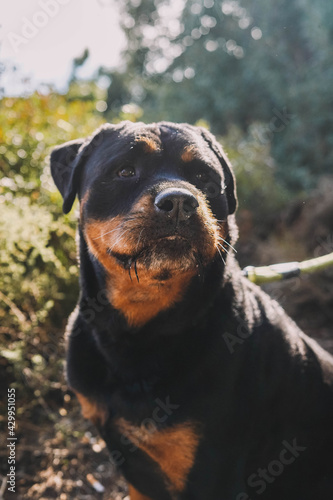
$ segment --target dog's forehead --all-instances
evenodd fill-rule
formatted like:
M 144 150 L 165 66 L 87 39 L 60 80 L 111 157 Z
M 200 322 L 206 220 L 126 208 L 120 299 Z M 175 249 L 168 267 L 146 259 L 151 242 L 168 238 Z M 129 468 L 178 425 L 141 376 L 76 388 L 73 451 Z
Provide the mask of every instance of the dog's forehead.
M 194 160 L 199 160 L 213 163 L 217 160 L 216 156 L 202 135 L 200 128 L 184 124 L 177 124 L 165 122 L 161 122 L 144 127 L 136 133 L 136 141 L 148 138 L 156 142 L 156 150 L 167 153 L 176 157 L 184 162 L 188 163 Z M 151 152 L 154 152 L 153 147 Z
M 163 146 L 180 154 L 183 160 L 188 162 L 194 159 L 204 159 L 203 157 L 208 155 L 211 156 L 215 156 L 202 136 L 199 128 L 182 125 L 169 125 L 161 124 L 160 129 Z
M 197 160 L 210 164 L 219 170 L 221 168 L 220 163 L 216 155 L 202 135 L 200 128 L 187 125 L 164 122 L 149 124 L 127 122 L 121 127 L 114 129 L 110 128 L 103 131 L 103 138 L 98 147 L 96 152 L 93 156 L 97 156 L 102 163 L 115 157 L 129 154 L 134 151 L 139 151 L 145 155 L 166 155 L 184 163 L 190 163 Z

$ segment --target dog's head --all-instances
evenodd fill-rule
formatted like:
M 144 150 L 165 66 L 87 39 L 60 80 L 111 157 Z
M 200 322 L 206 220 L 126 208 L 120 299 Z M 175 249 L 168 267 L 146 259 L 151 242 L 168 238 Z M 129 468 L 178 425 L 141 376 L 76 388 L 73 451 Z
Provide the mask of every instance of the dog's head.
M 145 283 L 164 285 L 173 278 L 183 281 L 201 272 L 203 268 L 215 259 L 225 259 L 230 247 L 230 230 L 228 220 L 236 208 L 235 181 L 228 161 L 221 147 L 212 135 L 204 129 L 184 124 L 160 123 L 149 125 L 137 123 L 124 122 L 118 125 L 105 125 L 87 140 L 72 141 L 55 149 L 51 156 L 51 169 L 54 180 L 64 199 L 63 209 L 67 213 L 71 208 L 76 196 L 80 198 L 80 224 L 90 252 L 97 258 L 110 277 L 123 273 L 123 279 L 130 283 L 140 277 L 142 295 Z

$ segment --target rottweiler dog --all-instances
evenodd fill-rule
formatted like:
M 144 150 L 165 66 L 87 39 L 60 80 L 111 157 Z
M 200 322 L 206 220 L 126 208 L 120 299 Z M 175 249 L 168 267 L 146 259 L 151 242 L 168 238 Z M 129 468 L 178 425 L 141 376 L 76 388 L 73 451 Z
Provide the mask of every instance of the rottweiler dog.
M 77 395 L 85 417 L 94 422 L 110 450 L 112 465 L 118 465 L 128 482 L 131 500 L 326 500 L 333 498 L 333 358 L 316 343 L 301 332 L 279 305 L 244 277 L 235 259 L 233 247 L 237 238 L 235 178 L 223 149 L 211 133 L 200 127 L 165 122 L 150 124 L 124 122 L 116 125 L 105 124 L 89 138 L 70 142 L 56 148 L 51 155 L 51 169 L 54 180 L 63 197 L 63 211 L 69 212 L 76 197 L 80 200 L 79 234 L 80 278 L 81 293 L 77 307 L 69 320 L 67 336 L 67 376 L 69 385 Z

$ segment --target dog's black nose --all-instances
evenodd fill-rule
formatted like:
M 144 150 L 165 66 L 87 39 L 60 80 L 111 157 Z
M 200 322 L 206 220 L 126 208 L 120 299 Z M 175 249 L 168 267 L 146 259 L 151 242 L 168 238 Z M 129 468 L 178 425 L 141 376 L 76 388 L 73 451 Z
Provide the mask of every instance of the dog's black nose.
M 171 218 L 176 218 L 182 221 L 186 220 L 194 214 L 199 204 L 194 195 L 188 190 L 181 188 L 167 188 L 158 194 L 155 199 L 155 206 L 157 211 Z

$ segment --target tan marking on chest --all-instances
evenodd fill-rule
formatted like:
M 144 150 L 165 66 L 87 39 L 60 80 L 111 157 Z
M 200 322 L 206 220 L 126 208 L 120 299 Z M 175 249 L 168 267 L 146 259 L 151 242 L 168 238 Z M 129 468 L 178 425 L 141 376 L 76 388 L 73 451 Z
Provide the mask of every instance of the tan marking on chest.
M 129 483 L 129 492 L 130 500 L 151 500 L 150 498 L 144 495 L 143 495 L 139 492 L 131 485 Z
M 185 489 L 188 475 L 194 463 L 197 449 L 199 444 L 200 436 L 196 425 L 192 423 L 179 424 L 161 431 L 148 429 L 141 427 L 134 426 L 121 417 L 116 423 L 118 430 L 159 465 L 166 477 L 168 489 L 172 492 L 181 492 Z
M 95 401 L 89 399 L 80 393 L 76 391 L 74 391 L 78 399 L 81 406 L 82 411 L 82 415 L 87 419 L 91 421 L 95 425 L 104 425 L 107 419 L 107 411 L 105 407 Z
M 157 282 L 153 278 L 152 273 L 144 272 L 140 272 L 140 280 L 138 283 L 134 274 L 132 282 L 129 278 L 128 272 L 122 269 L 110 276 L 109 281 L 110 285 L 109 290 L 109 299 L 113 306 L 122 312 L 128 321 L 129 325 L 138 327 L 142 326 L 161 312 L 168 309 L 181 300 L 191 279 L 195 275 L 194 271 L 188 271 L 174 276 L 167 281 L 162 283 Z

